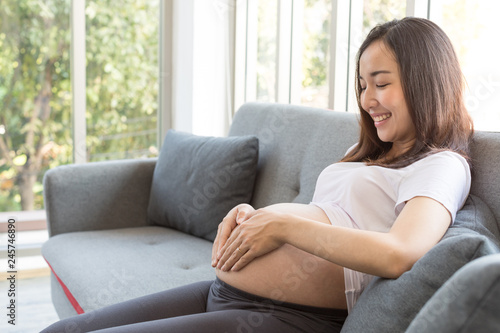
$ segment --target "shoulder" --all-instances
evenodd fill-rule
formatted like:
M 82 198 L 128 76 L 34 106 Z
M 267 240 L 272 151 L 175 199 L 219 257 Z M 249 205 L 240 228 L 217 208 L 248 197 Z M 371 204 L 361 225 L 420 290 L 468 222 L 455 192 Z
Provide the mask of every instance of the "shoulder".
M 469 165 L 466 159 L 458 153 L 451 151 L 440 151 L 427 156 L 415 162 L 404 169 L 403 174 L 403 181 L 418 187 L 424 186 L 449 187 L 457 187 L 469 188 L 471 184 L 471 173 Z
M 415 162 L 409 166 L 407 176 L 414 176 L 419 175 L 426 178 L 431 179 L 439 178 L 451 180 L 457 180 L 461 179 L 470 186 L 471 176 L 470 166 L 465 158 L 461 155 L 452 151 L 440 151 L 427 156 Z
M 464 157 L 457 153 L 450 151 L 441 151 L 425 157 L 408 166 L 405 170 L 399 189 L 398 209 L 401 209 L 400 204 L 416 196 L 422 196 L 431 198 L 439 202 L 448 209 L 452 216 L 452 220 L 454 220 L 456 212 L 462 207 L 469 193 L 471 185 L 471 174 L 469 165 Z
M 430 167 L 435 166 L 451 167 L 456 168 L 460 168 L 466 170 L 470 173 L 470 168 L 469 164 L 465 158 L 461 155 L 455 152 L 451 151 L 440 151 L 427 156 L 413 163 L 411 166 L 420 168 L 428 166 Z
M 423 188 L 441 191 L 461 192 L 468 193 L 471 185 L 471 173 L 469 165 L 466 159 L 458 153 L 450 151 L 440 151 L 425 157 L 408 166 L 401 182 L 416 188 Z

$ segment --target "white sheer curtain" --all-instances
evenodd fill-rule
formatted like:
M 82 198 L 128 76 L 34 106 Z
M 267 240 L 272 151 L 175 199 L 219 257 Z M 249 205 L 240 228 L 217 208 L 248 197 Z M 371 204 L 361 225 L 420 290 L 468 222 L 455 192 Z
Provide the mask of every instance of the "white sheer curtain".
M 174 4 L 173 83 L 173 122 L 176 129 L 193 133 L 198 135 L 223 136 L 227 134 L 233 111 L 234 69 L 234 21 L 236 0 L 176 0 Z

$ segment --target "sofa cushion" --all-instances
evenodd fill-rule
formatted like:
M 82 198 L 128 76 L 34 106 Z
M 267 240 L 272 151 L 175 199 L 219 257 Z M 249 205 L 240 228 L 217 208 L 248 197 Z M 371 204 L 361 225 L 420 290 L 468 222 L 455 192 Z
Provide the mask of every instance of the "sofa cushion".
M 414 265 L 411 270 L 405 273 L 396 279 L 375 278 L 362 294 L 346 321 L 342 332 L 404 332 L 410 323 L 424 305 L 441 286 L 459 269 L 474 259 L 500 251 L 499 232 L 495 219 L 490 209 L 477 197 L 470 195 L 462 210 L 458 212 L 454 225 L 449 228 L 442 240 Z
M 498 315 L 500 307 L 500 254 L 481 257 L 466 265 L 454 274 L 434 295 L 425 305 L 405 333 L 436 332 L 444 333 L 465 332 L 498 332 L 500 325 L 500 319 Z
M 202 280 L 210 280 L 215 278 L 215 271 L 211 266 L 211 256 L 212 242 L 169 228 L 157 226 L 149 226 L 98 231 L 90 231 L 61 234 L 50 238 L 42 247 L 43 256 L 50 266 L 53 273 L 55 290 L 63 289 L 59 294 L 64 296 L 75 312 L 57 312 L 62 318 L 73 314 L 88 312 L 102 307 L 160 291 Z
M 238 204 L 249 202 L 252 195 L 258 159 L 258 139 L 254 136 L 230 137 L 204 137 L 170 130 L 166 135 L 154 173 L 148 209 L 148 217 L 155 224 L 173 228 L 209 240 L 214 240 L 218 225 L 229 211 Z

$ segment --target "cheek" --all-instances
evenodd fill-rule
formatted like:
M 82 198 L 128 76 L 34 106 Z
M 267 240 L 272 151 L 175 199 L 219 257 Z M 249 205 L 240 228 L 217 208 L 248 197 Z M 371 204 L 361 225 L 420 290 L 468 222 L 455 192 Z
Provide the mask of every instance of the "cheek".
M 396 115 L 401 119 L 407 119 L 405 118 L 411 119 L 404 97 L 399 94 L 390 94 L 388 93 L 381 96 L 380 101 L 385 107 L 389 111 Z
M 382 104 L 386 105 L 388 108 L 391 107 L 393 108 L 399 104 L 401 104 L 401 98 L 400 94 L 397 93 L 396 89 L 395 89 L 387 87 L 385 88 L 377 91 L 376 97 L 378 101 Z
M 382 94 L 378 99 L 381 105 L 386 109 L 392 113 L 400 113 L 401 107 L 401 103 L 395 98 L 389 94 Z
M 414 124 L 410 114 L 409 113 L 405 105 L 403 105 L 400 110 L 401 110 L 400 114 L 399 115 L 399 121 L 401 122 L 401 126 L 405 128 L 405 131 L 414 131 Z

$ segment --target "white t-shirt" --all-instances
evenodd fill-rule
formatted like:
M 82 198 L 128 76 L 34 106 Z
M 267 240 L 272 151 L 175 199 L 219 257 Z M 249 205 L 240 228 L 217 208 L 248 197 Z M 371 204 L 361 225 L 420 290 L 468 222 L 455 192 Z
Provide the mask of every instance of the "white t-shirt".
M 324 169 L 318 178 L 314 195 L 311 203 L 323 209 L 333 225 L 365 230 L 384 232 L 388 232 L 407 201 L 418 196 L 423 196 L 431 198 L 439 202 L 449 211 L 453 223 L 457 212 L 464 204 L 470 190 L 471 178 L 469 165 L 462 156 L 453 152 L 445 151 L 430 155 L 404 168 L 394 169 L 377 166 L 369 166 L 361 162 L 347 162 L 333 164 Z M 356 300 L 371 279 L 369 275 L 345 269 L 346 293 L 349 310 L 353 306 Z

